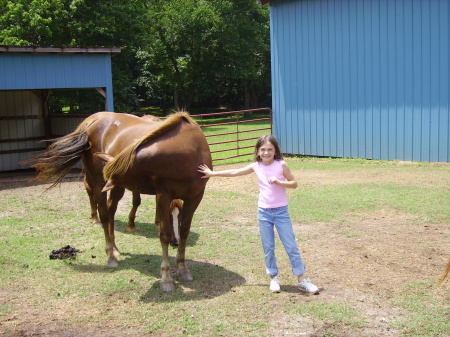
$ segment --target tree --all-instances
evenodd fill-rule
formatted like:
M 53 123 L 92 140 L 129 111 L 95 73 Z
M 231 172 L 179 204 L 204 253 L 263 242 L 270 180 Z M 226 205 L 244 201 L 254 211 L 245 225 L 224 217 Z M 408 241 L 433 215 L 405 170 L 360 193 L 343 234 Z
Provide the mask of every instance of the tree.
M 157 93 L 163 97 L 167 94 L 167 88 L 173 89 L 174 107 L 188 108 L 195 99 L 199 102 L 211 102 L 211 98 L 216 98 L 216 103 L 220 103 L 220 98 L 229 98 L 239 91 L 245 91 L 254 98 L 247 101 L 248 107 L 257 105 L 256 93 L 259 81 L 271 81 L 268 77 L 269 32 L 268 9 L 251 0 L 226 1 L 222 0 L 193 0 L 165 1 L 161 0 L 148 2 L 151 41 L 140 55 L 143 62 L 143 74 L 140 83 L 153 93 Z
M 57 45 L 64 40 L 65 24 L 69 20 L 68 1 L 58 0 L 51 1 L 39 0 L 18 0 L 14 1 L 6 0 L 0 0 L 0 44 L 9 45 Z
M 70 6 L 73 17 L 69 29 L 71 33 L 70 45 L 103 46 L 122 46 L 122 52 L 112 58 L 114 97 L 116 110 L 123 112 L 129 112 L 139 106 L 139 98 L 136 91 L 137 79 L 140 74 L 137 65 L 138 61 L 136 55 L 140 48 L 147 43 L 146 24 L 146 10 L 141 0 L 71 0 Z

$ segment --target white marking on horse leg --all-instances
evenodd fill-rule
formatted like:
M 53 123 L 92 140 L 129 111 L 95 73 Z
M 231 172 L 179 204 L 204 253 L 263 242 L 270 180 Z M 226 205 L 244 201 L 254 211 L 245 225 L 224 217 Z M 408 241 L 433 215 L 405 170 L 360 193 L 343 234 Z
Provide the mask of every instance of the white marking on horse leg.
M 117 255 L 115 251 L 114 246 L 109 242 L 107 242 L 105 249 L 108 259 L 107 263 L 109 267 L 116 267 L 118 266 Z
M 179 211 L 178 207 L 175 207 L 172 211 L 173 226 L 175 238 L 177 238 L 176 239 L 178 243 L 180 238 L 179 235 L 179 224 L 178 217 Z
M 173 281 L 173 280 L 170 275 L 170 265 L 169 263 L 168 244 L 161 241 L 162 251 L 161 275 L 161 280 L 160 284 L 161 290 L 165 292 L 174 290 L 175 288 Z

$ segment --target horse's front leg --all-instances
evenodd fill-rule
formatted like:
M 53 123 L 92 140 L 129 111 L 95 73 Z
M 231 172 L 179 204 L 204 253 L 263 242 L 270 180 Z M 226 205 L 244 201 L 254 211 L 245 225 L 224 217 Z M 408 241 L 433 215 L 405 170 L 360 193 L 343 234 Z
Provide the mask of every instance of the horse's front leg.
M 156 199 L 156 205 L 158 217 L 158 221 L 160 228 L 160 239 L 162 250 L 161 276 L 161 280 L 160 284 L 161 290 L 166 291 L 172 291 L 175 287 L 172 279 L 170 275 L 169 247 L 171 236 L 169 216 L 170 203 L 171 199 L 166 196 L 161 194 L 157 194 Z
M 183 206 L 181 220 L 181 224 L 179 230 L 179 236 L 180 236 L 176 261 L 178 268 L 178 273 L 182 281 L 192 281 L 193 278 L 189 270 L 186 265 L 185 260 L 185 252 L 187 243 L 187 239 L 190 232 L 191 224 L 193 215 L 199 204 L 202 198 L 203 194 L 198 197 L 190 200 L 185 200 Z
M 132 208 L 129 214 L 128 218 L 128 222 L 126 228 L 127 231 L 131 232 L 135 232 L 136 230 L 135 223 L 135 219 L 137 210 L 141 203 L 141 199 L 140 194 L 139 192 L 132 192 L 133 197 L 132 198 Z

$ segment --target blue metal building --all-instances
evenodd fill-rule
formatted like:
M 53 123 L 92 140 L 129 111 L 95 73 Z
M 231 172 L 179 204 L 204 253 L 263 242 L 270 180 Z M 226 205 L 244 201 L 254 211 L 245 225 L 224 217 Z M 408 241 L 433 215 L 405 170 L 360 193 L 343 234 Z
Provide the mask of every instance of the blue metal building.
M 449 108 L 450 86 L 450 21 L 450 2 L 446 0 L 284 0 L 266 1 L 260 3 L 270 3 L 273 109 L 274 115 L 274 131 L 285 153 L 321 156 L 436 162 L 450 162 L 450 129 Z
M 0 171 L 8 171 L 22 168 L 20 162 L 34 156 L 35 152 L 43 149 L 43 144 L 38 141 L 66 134 L 74 130 L 76 126 L 85 116 L 74 117 L 48 114 L 48 98 L 52 90 L 61 89 L 95 88 L 105 99 L 105 110 L 114 111 L 113 102 L 111 63 L 111 55 L 121 52 L 119 48 L 106 48 L 102 47 L 86 48 L 31 47 L 0 46 Z

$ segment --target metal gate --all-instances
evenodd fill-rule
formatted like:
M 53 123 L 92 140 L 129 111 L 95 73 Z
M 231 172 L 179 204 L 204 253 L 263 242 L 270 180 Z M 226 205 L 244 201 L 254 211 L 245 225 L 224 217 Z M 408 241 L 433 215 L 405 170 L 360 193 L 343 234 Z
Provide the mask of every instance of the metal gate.
M 248 152 L 250 148 L 254 148 L 256 139 L 265 134 L 272 133 L 272 112 L 271 108 L 260 108 L 254 109 L 224 112 L 204 114 L 192 115 L 203 130 L 210 146 L 214 162 L 245 156 L 252 155 L 254 151 Z

